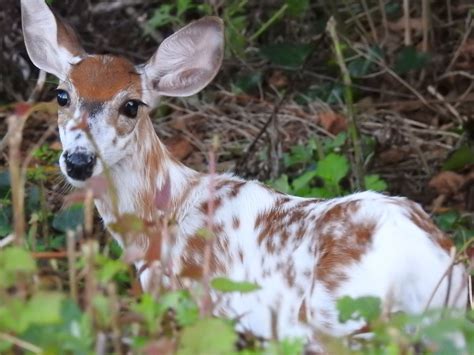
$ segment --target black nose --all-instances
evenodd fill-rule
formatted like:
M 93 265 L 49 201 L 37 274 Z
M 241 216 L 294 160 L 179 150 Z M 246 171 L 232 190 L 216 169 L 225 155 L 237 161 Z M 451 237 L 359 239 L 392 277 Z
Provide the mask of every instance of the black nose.
M 67 175 L 73 179 L 82 181 L 87 179 L 92 176 L 93 169 L 95 165 L 96 161 L 95 155 L 87 153 L 81 152 L 69 153 L 65 152 L 64 155 L 66 166 Z

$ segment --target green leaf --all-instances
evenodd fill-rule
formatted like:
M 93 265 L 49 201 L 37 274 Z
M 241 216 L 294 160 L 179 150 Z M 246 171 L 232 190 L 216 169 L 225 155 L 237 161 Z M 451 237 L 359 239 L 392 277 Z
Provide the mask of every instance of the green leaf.
M 388 187 L 386 182 L 379 177 L 379 176 L 375 174 L 373 175 L 366 175 L 364 178 L 365 188 L 368 190 L 377 191 L 381 192 L 387 190 Z
M 291 189 L 291 188 L 289 184 L 288 177 L 286 174 L 282 174 L 281 176 L 272 182 L 271 181 L 271 186 L 277 190 L 283 193 L 289 193 Z
M 262 73 L 258 71 L 245 75 L 239 75 L 238 78 L 235 83 L 233 91 L 238 94 L 241 93 L 249 93 L 254 89 L 258 87 L 262 82 Z
M 293 189 L 297 192 L 300 190 L 309 186 L 311 181 L 317 176 L 317 174 L 316 170 L 309 170 L 311 171 L 307 171 L 298 177 L 294 179 L 292 183 Z
M 368 296 L 356 298 L 354 298 L 347 296 L 345 296 L 337 300 L 337 308 L 339 312 L 339 320 L 342 322 L 346 322 L 350 320 L 356 320 L 363 319 L 368 322 L 370 322 L 376 319 L 380 316 L 381 312 L 381 300 L 377 297 Z
M 176 319 L 181 326 L 187 326 L 193 324 L 198 320 L 199 316 L 199 309 L 196 303 L 192 300 L 191 296 L 188 291 L 182 290 L 179 291 L 169 292 L 165 294 L 160 297 L 160 304 L 163 309 L 166 310 L 170 308 L 175 310 Z
M 193 325 L 185 328 L 182 332 L 177 355 L 223 355 L 235 353 L 235 343 L 237 339 L 237 334 L 235 333 L 231 324 L 221 319 L 213 318 L 204 318 L 206 319 L 201 319 Z
M 323 159 L 319 161 L 316 170 L 316 175 L 322 178 L 325 182 L 329 182 L 331 184 L 336 185 L 346 176 L 349 171 L 349 164 L 347 158 L 341 155 L 330 153 Z
M 417 70 L 421 69 L 427 65 L 430 57 L 427 53 L 423 53 L 417 52 L 416 48 L 412 46 L 408 46 L 403 48 L 398 55 L 395 62 L 394 69 L 397 74 L 403 74 L 413 70 Z
M 174 9 L 174 5 L 164 4 L 157 8 L 153 14 L 153 15 L 148 21 L 148 25 L 154 28 L 159 28 L 170 23 L 174 20 L 174 16 L 170 13 Z
M 75 230 L 76 228 L 84 223 L 84 213 L 82 205 L 77 204 L 70 207 L 59 212 L 54 216 L 52 224 L 53 228 L 59 231 L 64 232 L 68 230 Z
M 301 66 L 311 51 L 311 46 L 307 44 L 282 43 L 278 44 L 272 44 L 264 46 L 260 49 L 260 53 L 267 59 L 271 61 L 273 64 L 290 68 L 295 69 Z
M 126 264 L 122 261 L 120 260 L 116 260 L 106 259 L 105 263 L 102 266 L 98 271 L 99 281 L 100 279 L 101 283 L 105 284 L 111 281 L 118 273 L 126 271 L 128 268 Z
M 449 156 L 443 164 L 442 169 L 445 170 L 456 171 L 462 169 L 467 166 L 474 163 L 474 147 L 466 143 L 453 152 Z
M 36 271 L 36 264 L 33 258 L 30 253 L 23 249 L 19 247 L 8 247 L 10 248 L 0 249 L 0 269 L 7 272 L 32 272 Z
M 61 320 L 61 310 L 62 302 L 64 298 L 63 294 L 52 292 L 39 292 L 34 295 L 29 301 L 25 310 L 24 315 L 29 322 L 35 324 L 58 324 Z
M 309 9 L 310 1 L 308 0 L 286 0 L 286 3 L 288 6 L 287 12 L 291 15 L 294 16 L 298 16 L 302 15 Z
M 0 203 L 0 237 L 2 237 L 6 236 L 11 233 L 12 229 L 11 222 L 10 224 L 11 218 L 11 207 L 9 206 L 3 206 L 1 200 Z
M 236 292 L 247 293 L 255 291 L 260 289 L 260 286 L 254 283 L 249 282 L 245 281 L 234 281 L 227 278 L 221 277 L 217 277 L 219 278 L 214 278 L 211 282 L 211 286 L 215 289 L 222 292 Z

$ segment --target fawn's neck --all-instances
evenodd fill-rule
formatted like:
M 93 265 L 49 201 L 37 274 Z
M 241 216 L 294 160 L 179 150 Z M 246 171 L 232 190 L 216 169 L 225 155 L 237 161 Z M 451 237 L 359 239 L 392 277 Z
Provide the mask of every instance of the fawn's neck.
M 109 189 L 107 194 L 95 200 L 96 205 L 105 225 L 115 222 L 117 215 L 131 214 L 145 221 L 152 221 L 159 215 L 165 212 L 173 216 L 179 215 L 179 207 L 188 185 L 199 176 L 197 172 L 183 165 L 172 157 L 156 135 L 151 120 L 143 119 L 136 131 L 136 135 L 132 144 L 136 144 L 137 149 L 135 153 L 110 168 L 110 176 L 115 189 Z M 115 193 L 115 199 L 110 195 Z M 113 207 L 114 202 L 117 208 Z

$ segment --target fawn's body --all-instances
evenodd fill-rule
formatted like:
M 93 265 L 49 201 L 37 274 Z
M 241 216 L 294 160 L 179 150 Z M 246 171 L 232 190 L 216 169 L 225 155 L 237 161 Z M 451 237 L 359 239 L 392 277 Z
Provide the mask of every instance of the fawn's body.
M 186 96 L 200 91 L 217 74 L 223 54 L 222 24 L 217 18 L 205 18 L 186 27 L 164 41 L 154 56 L 145 65 L 136 67 L 121 57 L 89 55 L 81 48 L 72 30 L 54 16 L 42 0 L 22 0 L 22 9 L 25 40 L 30 57 L 37 66 L 59 77 L 59 129 L 64 151 L 60 160 L 61 170 L 72 184 L 81 188 L 88 177 L 102 175 L 106 163 L 116 194 L 116 207 L 111 190 L 96 198 L 96 206 L 106 225 L 116 222 L 125 214 L 133 214 L 149 222 L 166 214 L 175 221 L 175 227 L 166 239 L 157 241 L 143 234 L 113 233 L 126 250 L 135 249 L 141 257 L 136 263 L 143 286 L 147 288 L 152 282 L 153 274 L 147 264 L 151 255 L 166 257 L 168 276 L 179 279 L 202 277 L 206 241 L 199 235 L 203 228 L 210 228 L 215 236 L 211 244 L 208 277 L 224 276 L 237 281 L 244 280 L 257 283 L 262 289 L 248 294 L 213 294 L 217 313 L 240 319 L 238 327 L 265 337 L 304 336 L 311 338 L 316 330 L 338 335 L 347 334 L 362 327 L 360 322 L 339 323 L 335 306 L 337 298 L 346 295 L 355 297 L 369 295 L 380 297 L 388 311 L 422 312 L 425 307 L 441 307 L 445 301 L 451 306 L 464 307 L 467 292 L 462 266 L 454 266 L 451 274 L 450 241 L 434 225 L 418 205 L 405 199 L 388 197 L 370 191 L 327 201 L 294 197 L 276 192 L 257 182 L 248 182 L 229 175 L 210 176 L 195 172 L 172 159 L 156 135 L 148 113 L 159 95 Z M 445 274 L 450 274 L 450 281 L 446 278 L 436 287 Z

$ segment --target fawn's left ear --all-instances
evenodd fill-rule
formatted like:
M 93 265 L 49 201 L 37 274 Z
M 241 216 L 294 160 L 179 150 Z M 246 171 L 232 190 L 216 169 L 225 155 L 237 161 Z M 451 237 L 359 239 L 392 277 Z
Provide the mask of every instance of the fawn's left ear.
M 202 90 L 216 75 L 221 65 L 224 53 L 224 32 L 222 20 L 216 17 L 205 17 L 184 27 L 163 41 L 157 51 L 143 68 L 145 74 L 150 85 L 158 95 L 171 96 L 190 96 Z
M 22 22 L 25 44 L 29 55 L 33 63 L 39 68 L 49 73 L 56 75 L 60 80 L 65 80 L 70 69 L 70 66 L 75 57 L 85 55 L 85 51 L 79 43 L 77 36 L 70 26 L 54 15 L 44 0 L 21 0 Z

